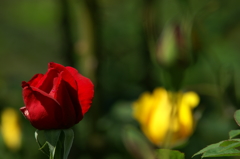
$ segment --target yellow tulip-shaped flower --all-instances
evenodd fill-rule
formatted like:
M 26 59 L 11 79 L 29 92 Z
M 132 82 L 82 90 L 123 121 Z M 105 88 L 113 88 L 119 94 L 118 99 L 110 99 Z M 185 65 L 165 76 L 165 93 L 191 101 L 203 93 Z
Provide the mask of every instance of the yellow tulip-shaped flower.
M 135 119 L 138 120 L 144 133 L 151 142 L 158 146 L 164 146 L 168 145 L 172 146 L 185 140 L 192 134 L 194 128 L 194 124 L 192 112 L 192 109 L 197 106 L 199 102 L 199 98 L 197 94 L 193 92 L 189 92 L 185 93 L 180 92 L 176 93 L 168 92 L 163 88 L 156 88 L 152 94 L 148 93 L 143 93 L 139 99 L 133 104 L 134 116 Z
M 1 131 L 3 139 L 5 143 L 8 148 L 14 151 L 20 148 L 21 142 L 21 131 L 19 123 L 19 118 L 18 114 L 15 109 L 10 108 L 8 108 L 4 110 L 1 115 Z

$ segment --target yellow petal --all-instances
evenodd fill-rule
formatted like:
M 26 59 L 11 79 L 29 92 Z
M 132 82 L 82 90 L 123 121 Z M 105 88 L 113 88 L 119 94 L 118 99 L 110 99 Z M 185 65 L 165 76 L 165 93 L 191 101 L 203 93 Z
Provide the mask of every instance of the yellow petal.
M 186 94 L 185 92 L 182 98 L 182 102 L 183 102 L 192 107 L 192 108 L 196 107 L 199 103 L 200 100 L 198 95 L 194 92 L 187 92 Z
M 145 124 L 147 121 L 151 107 L 153 101 L 151 96 L 150 93 L 146 92 L 147 93 L 143 93 L 139 99 L 139 100 L 133 103 L 133 114 L 134 118 L 138 120 L 141 124 Z
M 7 147 L 13 150 L 15 150 L 19 149 L 21 142 L 21 132 L 19 124 L 19 118 L 17 113 L 14 109 L 10 108 L 6 108 L 2 113 L 1 118 L 1 130 L 3 139 Z
M 152 97 L 153 102 L 151 104 L 151 110 L 149 114 L 148 119 L 145 125 L 142 126 L 142 128 L 144 132 L 149 139 L 151 141 L 157 145 L 159 145 L 165 136 L 166 132 L 168 129 L 170 122 L 169 124 L 169 119 L 171 111 L 171 106 L 169 102 L 168 95 L 166 90 L 162 88 L 158 88 L 154 90 Z
M 171 109 L 172 108 L 168 101 L 160 101 L 154 105 L 154 108 L 156 109 L 153 109 L 150 117 L 148 123 L 145 128 L 147 133 L 148 138 L 154 143 L 158 145 L 158 144 L 162 142 L 165 136 L 165 135 L 169 128 L 170 123 L 169 117 L 170 119 Z
M 181 132 L 181 136 L 183 137 L 187 137 L 192 133 L 193 129 L 193 118 L 192 109 L 198 105 L 199 101 L 199 96 L 194 92 L 188 92 L 184 94 L 183 95 L 181 101 L 179 103 L 179 113 L 178 111 L 179 119 L 180 123 L 182 127 Z
M 192 133 L 193 125 L 193 120 L 191 108 L 187 106 L 183 103 L 182 103 L 179 108 L 179 120 L 181 127 L 181 136 L 186 137 Z
M 133 110 L 134 110 L 133 114 L 136 120 L 138 120 L 141 125 L 142 130 L 151 142 L 159 146 L 166 141 L 167 132 L 171 132 L 170 134 L 170 138 L 168 142 L 172 145 L 178 142 L 185 140 L 193 131 L 193 120 L 192 109 L 199 104 L 199 98 L 197 94 L 193 92 L 188 92 L 184 94 L 182 93 L 168 92 L 163 88 L 156 88 L 152 94 L 148 93 L 143 93 L 139 99 L 133 105 Z

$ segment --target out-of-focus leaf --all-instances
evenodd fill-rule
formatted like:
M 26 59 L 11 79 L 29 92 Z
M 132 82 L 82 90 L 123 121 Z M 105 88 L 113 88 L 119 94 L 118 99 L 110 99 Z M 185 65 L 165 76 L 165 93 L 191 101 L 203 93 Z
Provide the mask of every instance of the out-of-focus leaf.
M 235 111 L 234 118 L 238 125 L 240 126 L 240 110 L 236 110 L 238 111 Z
M 117 119 L 118 120 L 122 122 L 126 122 L 129 123 L 132 119 L 133 121 L 132 114 L 132 102 L 120 101 L 116 103 L 113 107 L 110 113 L 110 115 Z
M 128 150 L 135 158 L 140 159 L 155 159 L 155 155 L 153 149 L 150 145 L 145 139 L 145 138 L 138 130 L 131 126 L 126 126 L 123 132 L 123 140 L 125 145 Z
M 167 149 L 160 149 L 158 150 L 157 151 L 157 159 L 184 159 L 185 157 L 184 153 L 179 152 L 179 151 Z

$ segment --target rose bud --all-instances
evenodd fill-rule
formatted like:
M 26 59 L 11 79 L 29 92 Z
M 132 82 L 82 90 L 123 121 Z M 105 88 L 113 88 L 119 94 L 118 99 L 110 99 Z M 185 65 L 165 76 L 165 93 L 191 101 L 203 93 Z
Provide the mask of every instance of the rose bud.
M 31 123 L 34 127 L 41 130 L 52 129 L 66 129 L 71 127 L 79 122 L 83 117 L 86 112 L 87 112 L 91 105 L 94 94 L 94 87 L 91 81 L 87 78 L 78 73 L 78 71 L 74 68 L 69 66 L 65 67 L 59 64 L 52 62 L 48 64 L 48 71 L 44 74 L 38 74 L 34 75 L 30 81 L 26 82 L 22 82 L 23 94 L 23 98 L 25 106 L 20 109 L 24 115 Z
M 170 23 L 163 28 L 162 34 L 160 37 L 157 48 L 156 55 L 157 60 L 160 65 L 165 68 L 178 67 L 183 68 L 188 67 L 191 62 L 191 55 L 188 44 L 188 37 L 187 35 L 188 33 L 181 23 Z

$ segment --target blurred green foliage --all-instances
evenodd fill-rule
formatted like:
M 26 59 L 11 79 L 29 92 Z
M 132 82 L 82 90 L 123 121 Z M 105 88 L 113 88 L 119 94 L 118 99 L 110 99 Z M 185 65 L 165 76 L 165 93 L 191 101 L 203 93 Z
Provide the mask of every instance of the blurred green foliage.
M 240 57 L 240 23 L 239 19 L 240 11 L 240 2 L 236 0 L 135 0 L 129 1 L 125 0 L 57 0 L 0 0 L 0 112 L 7 107 L 11 107 L 17 110 L 23 105 L 21 94 L 21 81 L 28 81 L 35 73 L 44 73 L 47 67 L 47 63 L 51 61 L 76 67 L 82 74 L 92 79 L 95 85 L 95 96 L 92 107 L 81 122 L 74 127 L 75 137 L 69 159 L 112 159 L 133 158 L 132 154 L 128 151 L 123 142 L 122 132 L 124 127 L 129 124 L 138 127 L 137 123 L 131 118 L 131 103 L 138 98 L 143 91 L 151 91 L 156 87 L 163 86 L 162 75 L 163 69 L 154 63 L 154 49 L 158 44 L 163 28 L 169 21 L 180 22 L 184 21 L 184 24 L 191 24 L 191 53 L 194 57 L 194 63 L 187 68 L 183 81 L 182 89 L 196 91 L 201 97 L 201 102 L 196 111 L 198 122 L 195 133 L 183 147 L 178 148 L 188 158 L 207 145 L 227 138 L 230 130 L 238 128 L 233 119 L 233 112 L 239 108 L 240 96 L 240 65 L 238 61 Z M 0 159 L 37 159 L 48 158 L 39 151 L 34 139 L 34 129 L 27 120 L 22 117 L 20 122 L 23 134 L 22 148 L 14 153 L 6 147 L 0 133 Z M 174 80 L 178 80 L 177 76 Z

